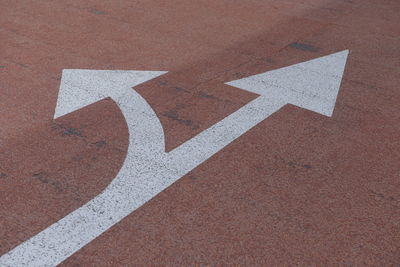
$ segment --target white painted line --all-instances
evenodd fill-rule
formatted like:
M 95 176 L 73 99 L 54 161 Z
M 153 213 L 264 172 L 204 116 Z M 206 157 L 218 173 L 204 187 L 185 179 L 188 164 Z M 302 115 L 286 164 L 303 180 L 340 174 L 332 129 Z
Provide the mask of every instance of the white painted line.
M 119 106 L 128 124 L 129 136 L 129 145 L 127 155 L 119 173 L 104 191 L 86 204 L 0 257 L 0 266 L 54 266 L 60 263 L 162 191 L 240 136 L 285 105 L 290 103 L 331 117 L 334 108 L 348 54 L 348 50 L 284 68 L 256 75 L 226 84 L 259 94 L 257 98 L 172 151 L 166 154 L 165 149 L 163 128 L 156 114 L 144 99 L 135 91 L 130 88 L 165 73 L 149 71 L 109 71 L 87 70 L 64 70 L 55 114 L 55 118 L 76 110 L 110 96 Z

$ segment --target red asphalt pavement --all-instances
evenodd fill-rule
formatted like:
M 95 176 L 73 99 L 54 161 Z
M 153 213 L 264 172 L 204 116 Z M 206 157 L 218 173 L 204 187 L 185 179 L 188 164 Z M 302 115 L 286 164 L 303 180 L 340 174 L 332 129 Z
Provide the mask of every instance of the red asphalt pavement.
M 203 265 L 285 266 L 400 266 L 400 2 L 396 0 L 251 0 L 93 1 L 64 0 L 22 1 L 0 0 L 0 255 L 4 254 L 94 198 L 112 181 L 122 165 L 128 147 L 128 130 L 123 116 L 113 101 L 106 99 L 55 120 L 54 116 L 62 69 L 166 70 L 167 74 L 135 87 L 156 112 L 164 128 L 167 152 L 221 120 L 257 96 L 223 83 L 309 60 L 346 49 L 350 50 L 333 117 L 327 117 L 289 104 L 256 126 L 63 262 L 60 266 Z

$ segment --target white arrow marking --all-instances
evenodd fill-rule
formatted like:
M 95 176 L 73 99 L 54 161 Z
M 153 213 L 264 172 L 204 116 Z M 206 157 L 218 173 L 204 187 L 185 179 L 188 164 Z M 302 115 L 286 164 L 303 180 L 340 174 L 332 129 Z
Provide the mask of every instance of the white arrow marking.
M 257 98 L 172 151 L 165 153 L 163 128 L 157 116 L 145 100 L 136 92 L 130 88 L 165 73 L 163 72 L 72 70 L 64 70 L 55 114 L 55 118 L 63 115 L 107 97 L 111 97 L 119 106 L 128 124 L 129 136 L 129 145 L 126 158 L 117 176 L 102 193 L 86 204 L 18 246 L 0 258 L 0 266 L 53 266 L 57 265 L 138 208 L 173 183 L 216 153 L 237 138 L 288 103 L 330 116 L 334 108 L 348 54 L 347 50 L 302 63 L 227 83 L 227 84 L 259 94 Z

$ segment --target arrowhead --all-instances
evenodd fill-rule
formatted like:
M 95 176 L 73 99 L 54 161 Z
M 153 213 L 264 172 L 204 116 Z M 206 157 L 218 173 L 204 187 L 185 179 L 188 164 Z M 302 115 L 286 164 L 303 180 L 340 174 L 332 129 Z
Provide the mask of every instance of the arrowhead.
M 328 116 L 332 115 L 343 74 L 349 50 L 339 52 L 305 62 L 274 70 L 226 83 L 226 84 L 258 94 L 265 96 L 272 101 L 282 100 L 294 105 L 317 112 L 324 115 Z
M 114 70 L 94 70 L 72 69 L 65 69 L 62 73 L 60 88 L 55 111 L 54 119 L 79 109 L 108 97 L 115 99 L 122 96 L 133 87 L 140 84 L 166 73 L 163 71 L 136 71 Z

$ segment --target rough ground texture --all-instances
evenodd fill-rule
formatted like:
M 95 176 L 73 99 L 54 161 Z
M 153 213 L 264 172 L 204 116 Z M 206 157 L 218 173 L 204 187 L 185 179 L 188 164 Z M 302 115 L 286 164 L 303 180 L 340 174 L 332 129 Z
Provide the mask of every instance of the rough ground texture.
M 254 94 L 230 87 L 225 82 L 290 65 L 347 49 L 350 53 L 333 115 L 329 118 L 294 106 L 288 105 L 255 127 L 62 263 L 63 266 L 196 265 L 341 266 L 395 266 L 400 264 L 400 45 L 400 2 L 396 0 L 286 0 L 116 1 L 30 0 L 22 1 L 0 0 L 0 256 L 97 196 L 116 175 L 125 157 L 128 144 L 128 131 L 123 116 L 113 101 L 107 99 L 53 121 L 62 69 L 168 70 L 167 74 L 135 88 L 149 102 L 163 123 L 168 152 L 222 119 L 255 98 Z

